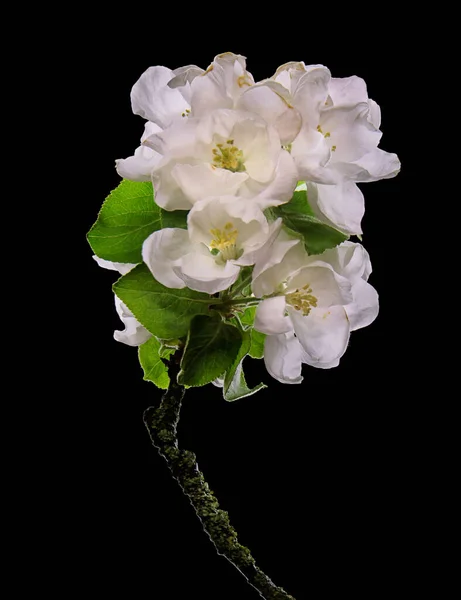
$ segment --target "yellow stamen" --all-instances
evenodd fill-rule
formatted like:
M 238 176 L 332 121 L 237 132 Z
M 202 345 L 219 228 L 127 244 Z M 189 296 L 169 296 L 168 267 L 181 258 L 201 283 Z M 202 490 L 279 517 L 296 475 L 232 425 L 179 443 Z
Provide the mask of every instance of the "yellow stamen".
M 227 222 L 222 229 L 216 228 L 210 229 L 210 232 L 213 238 L 208 246 L 213 250 L 218 250 L 220 254 L 220 260 L 226 261 L 228 260 L 237 258 L 238 253 L 236 244 L 238 233 L 238 231 L 231 222 Z
M 318 301 L 316 297 L 312 295 L 312 290 L 309 284 L 307 284 L 301 288 L 294 291 L 286 295 L 286 302 L 297 310 L 302 312 L 303 316 L 307 316 L 310 312 L 313 307 L 317 307 Z
M 243 160 L 243 153 L 240 149 L 233 145 L 234 140 L 228 139 L 225 146 L 223 143 L 217 143 L 215 148 L 212 150 L 213 158 L 213 163 L 218 167 L 234 172 L 241 172 L 246 170 Z
M 325 136 L 324 137 L 324 138 L 328 138 L 331 137 L 331 133 L 329 132 L 325 132 L 327 133 L 323 134 L 323 131 L 320 125 L 320 123 L 317 127 L 317 131 Z

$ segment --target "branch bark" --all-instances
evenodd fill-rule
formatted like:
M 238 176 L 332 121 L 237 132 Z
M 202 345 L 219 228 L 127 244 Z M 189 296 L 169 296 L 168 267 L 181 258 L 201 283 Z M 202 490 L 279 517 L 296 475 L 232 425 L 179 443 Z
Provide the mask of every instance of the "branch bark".
M 190 501 L 207 534 L 218 552 L 233 564 L 265 600 L 296 600 L 281 588 L 276 586 L 257 566 L 248 548 L 239 543 L 237 533 L 230 523 L 228 513 L 220 508 L 217 500 L 198 467 L 195 454 L 189 451 L 180 449 L 178 445 L 177 429 L 182 401 L 186 389 L 177 383 L 177 376 L 179 372 L 182 350 L 178 350 L 167 362 L 170 378 L 170 386 L 163 396 L 159 407 L 150 407 L 144 412 L 143 419 L 153 444 L 165 460 L 174 477 Z

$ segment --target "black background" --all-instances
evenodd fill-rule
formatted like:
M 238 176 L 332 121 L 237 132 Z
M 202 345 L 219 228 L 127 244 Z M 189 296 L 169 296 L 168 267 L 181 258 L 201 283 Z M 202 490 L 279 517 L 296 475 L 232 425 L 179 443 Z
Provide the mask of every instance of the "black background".
M 111 286 L 117 274 L 98 268 L 84 239 L 103 201 L 119 181 L 113 160 L 131 155 L 138 144 L 144 121 L 130 112 L 130 88 L 146 68 L 158 64 L 174 68 L 191 63 L 206 68 L 218 52 L 231 51 L 247 56 L 247 67 L 257 80 L 272 75 L 278 66 L 290 60 L 325 64 L 337 78 L 356 74 L 366 79 L 369 95 L 382 107 L 382 149 L 398 153 L 403 169 L 396 179 L 361 185 L 366 201 L 363 242 L 371 256 L 373 271 L 370 281 L 380 294 L 380 315 L 370 327 L 352 334 L 349 348 L 338 368 L 325 371 L 304 367 L 304 382 L 297 386 L 282 385 L 268 376 L 261 361 L 246 360 L 247 379 L 254 384 L 264 380 L 270 388 L 235 403 L 226 403 L 213 385 L 187 391 L 179 428 L 180 443 L 197 454 L 199 465 L 239 533 L 241 542 L 250 548 L 259 566 L 298 600 L 329 598 L 340 592 L 366 598 L 392 593 L 411 565 L 410 545 L 414 543 L 417 504 L 411 491 L 420 466 L 411 434 L 417 426 L 416 402 L 410 392 L 416 366 L 408 366 L 405 356 L 413 350 L 408 304 L 411 251 L 402 260 L 401 233 L 410 181 L 408 119 L 404 101 L 414 85 L 406 70 L 412 54 L 398 42 L 403 32 L 390 22 L 384 37 L 376 28 L 351 27 L 339 37 L 324 21 L 298 27 L 292 15 L 293 31 L 277 32 L 278 23 L 255 29 L 243 22 L 219 19 L 216 36 L 188 25 L 188 13 L 178 8 L 180 23 L 175 22 L 174 10 L 149 33 L 141 14 L 134 16 L 122 27 L 135 30 L 127 40 L 102 23 L 93 31 L 90 23 L 78 43 L 83 55 L 74 64 L 75 137 L 82 149 L 77 166 L 88 175 L 74 180 L 79 209 L 71 218 L 79 226 L 74 249 L 80 267 L 79 322 L 74 333 L 78 347 L 76 366 L 79 375 L 66 383 L 70 399 L 77 389 L 80 397 L 74 411 L 79 435 L 73 450 L 74 469 L 67 493 L 78 508 L 62 518 L 73 533 L 74 547 L 70 560 L 72 584 L 97 595 L 163 599 L 190 598 L 255 600 L 259 597 L 227 561 L 217 556 L 189 505 L 149 441 L 142 422 L 142 410 L 160 399 L 160 391 L 143 380 L 135 349 L 113 341 L 112 332 L 121 326 L 114 309 Z M 398 590 L 407 591 L 408 579 Z

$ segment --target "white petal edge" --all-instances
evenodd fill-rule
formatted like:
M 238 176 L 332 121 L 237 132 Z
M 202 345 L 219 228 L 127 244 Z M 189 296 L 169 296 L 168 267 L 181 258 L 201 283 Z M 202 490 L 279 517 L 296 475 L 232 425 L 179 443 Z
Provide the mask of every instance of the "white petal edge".
M 155 123 L 163 129 L 167 127 L 176 119 L 180 119 L 183 112 L 190 107 L 182 95 L 178 90 L 168 87 L 168 83 L 175 77 L 174 72 L 167 68 L 162 66 L 154 66 L 149 68 L 145 71 L 134 85 L 131 92 L 131 102 L 133 113 L 139 115 L 147 120 Z
M 114 294 L 116 311 L 125 327 L 125 330 L 114 330 L 114 340 L 130 346 L 139 346 L 148 340 L 152 335 L 148 330 L 143 327 L 124 303 Z
M 359 278 L 354 284 L 352 291 L 353 292 L 354 302 L 344 307 L 346 311 L 350 325 L 351 331 L 353 331 L 368 326 L 375 320 L 379 312 L 379 299 L 378 294 L 374 287 L 364 280 Z
M 309 315 L 305 316 L 294 310 L 289 310 L 295 332 L 299 341 L 311 362 L 311 366 L 318 366 L 322 364 L 335 363 L 346 351 L 350 334 L 350 326 L 346 312 L 343 306 L 333 306 L 326 309 L 321 307 L 312 309 Z
M 124 275 L 133 269 L 138 264 L 128 263 L 121 263 L 109 261 L 101 258 L 93 254 L 93 258 L 101 268 L 102 268 L 119 272 L 122 275 Z
M 180 263 L 184 255 L 191 251 L 191 247 L 187 230 L 175 228 L 165 228 L 152 234 L 143 242 L 142 253 L 142 258 L 156 280 L 167 287 L 171 288 L 180 289 L 186 287 L 186 283 L 174 272 L 174 267 Z
M 266 337 L 264 348 L 264 360 L 267 371 L 273 378 L 282 383 L 289 384 L 298 384 L 302 382 L 303 378 L 301 375 L 302 367 L 302 349 L 298 341 L 292 332 L 278 335 L 273 335 Z
M 285 296 L 281 295 L 272 298 L 268 298 L 259 303 L 256 310 L 254 324 L 255 329 L 267 335 L 276 335 L 289 332 L 293 330 L 293 325 L 289 317 L 285 315 L 286 303 Z
M 221 266 L 217 264 L 214 257 L 201 245 L 195 245 L 196 251 L 188 254 L 182 258 L 180 265 L 172 267 L 177 276 L 178 275 L 190 289 L 201 292 L 212 294 L 228 289 L 237 279 L 241 268 L 229 261 L 225 265 Z

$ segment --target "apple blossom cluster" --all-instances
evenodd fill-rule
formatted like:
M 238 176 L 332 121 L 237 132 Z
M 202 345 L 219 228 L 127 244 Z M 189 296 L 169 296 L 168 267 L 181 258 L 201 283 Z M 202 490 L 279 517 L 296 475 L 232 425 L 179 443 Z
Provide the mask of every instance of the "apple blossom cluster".
M 269 374 L 282 383 L 300 383 L 302 363 L 319 368 L 336 367 L 347 346 L 351 331 L 369 325 L 378 315 L 378 294 L 367 281 L 371 271 L 370 257 L 362 245 L 348 240 L 351 235 L 360 236 L 365 199 L 357 184 L 396 176 L 401 166 L 396 155 L 379 149 L 381 116 L 378 104 L 368 98 L 366 84 L 360 77 L 334 78 L 325 66 L 291 62 L 280 66 L 272 77 L 256 83 L 242 56 L 224 52 L 205 70 L 191 65 L 172 70 L 162 66 L 150 67 L 133 86 L 131 96 L 132 111 L 146 120 L 140 145 L 130 157 L 115 161 L 122 183 L 108 198 L 88 238 L 100 266 L 119 271 L 123 277 L 114 285 L 116 309 L 126 329 L 114 332 L 116 340 L 140 348 L 139 353 L 146 377 L 161 387 L 168 387 L 163 360 L 177 348 L 183 348 L 182 381 L 185 385 L 201 385 L 212 382 L 223 387 L 228 400 L 254 393 L 244 382 L 241 362 L 246 355 L 264 359 Z

